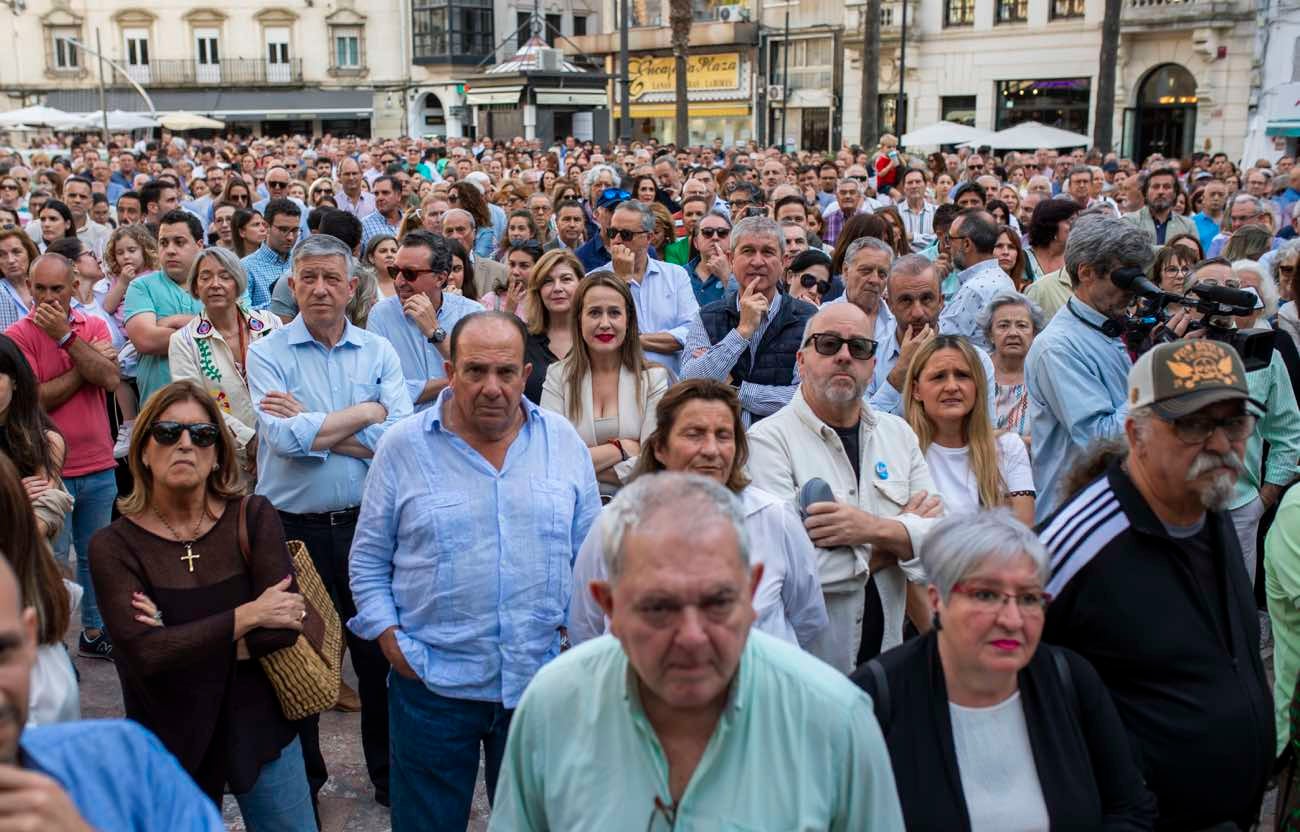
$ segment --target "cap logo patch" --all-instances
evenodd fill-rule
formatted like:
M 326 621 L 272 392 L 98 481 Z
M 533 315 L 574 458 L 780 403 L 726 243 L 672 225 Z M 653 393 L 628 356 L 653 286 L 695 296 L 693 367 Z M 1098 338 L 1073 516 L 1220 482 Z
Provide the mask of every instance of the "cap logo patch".
M 1226 386 L 1237 386 L 1239 382 L 1235 375 L 1232 357 L 1212 341 L 1202 340 L 1191 340 L 1175 351 L 1165 364 L 1172 375 L 1175 387 L 1187 390 L 1194 390 L 1207 383 L 1214 383 Z

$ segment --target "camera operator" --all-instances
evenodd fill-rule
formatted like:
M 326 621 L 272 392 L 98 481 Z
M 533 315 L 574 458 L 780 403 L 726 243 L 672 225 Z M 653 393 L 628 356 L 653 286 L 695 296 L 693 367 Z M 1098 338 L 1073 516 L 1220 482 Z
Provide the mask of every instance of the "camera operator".
M 1267 365 L 1245 372 L 1251 398 L 1263 403 L 1266 408 L 1246 442 L 1242 469 L 1228 506 L 1239 538 L 1247 572 L 1253 585 L 1256 576 L 1258 530 L 1261 517 L 1279 500 L 1284 489 L 1294 478 L 1297 465 L 1300 460 L 1300 412 L 1285 361 L 1278 350 L 1274 349 Z M 1183 289 L 1187 293 L 1198 284 L 1239 289 L 1240 282 L 1229 262 L 1223 258 L 1211 258 L 1196 264 L 1185 280 Z M 1238 324 L 1230 318 L 1219 318 L 1218 322 L 1235 328 Z M 1268 463 L 1263 462 L 1263 444 L 1269 443 Z M 1202 313 L 1190 310 L 1189 315 L 1197 319 L 1203 317 Z
M 1111 281 L 1111 273 L 1120 268 L 1147 268 L 1155 257 L 1145 231 L 1103 209 L 1090 209 L 1075 216 L 1065 251 L 1064 266 L 1074 293 L 1034 342 L 1026 359 L 1025 382 L 1029 390 L 1034 482 L 1040 486 L 1035 516 L 1041 522 L 1060 502 L 1059 484 L 1080 455 L 1094 440 L 1122 437 L 1127 410 L 1127 378 L 1132 362 L 1122 337 L 1134 290 L 1121 288 Z M 1167 327 L 1181 337 L 1189 321 L 1184 312 L 1171 317 Z

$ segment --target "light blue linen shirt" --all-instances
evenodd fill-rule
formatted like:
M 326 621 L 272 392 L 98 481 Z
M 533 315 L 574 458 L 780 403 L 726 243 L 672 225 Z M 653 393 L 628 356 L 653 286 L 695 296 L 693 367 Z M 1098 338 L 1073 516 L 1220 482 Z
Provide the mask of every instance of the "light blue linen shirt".
M 1229 509 L 1238 510 L 1259 497 L 1259 489 L 1265 482 L 1284 487 L 1295 478 L 1300 452 L 1300 412 L 1284 359 L 1278 351 L 1274 349 L 1268 366 L 1246 373 L 1250 396 L 1266 406 L 1245 446 L 1243 458 L 1246 470 L 1238 477 Z M 1263 465 L 1263 447 L 1266 440 L 1269 446 L 1267 464 Z M 1287 337 L 1286 332 L 1279 332 L 1277 337 Z
M 957 277 L 960 287 L 941 312 L 939 320 L 939 333 L 965 336 L 983 351 L 991 347 L 978 324 L 978 317 L 989 301 L 1002 292 L 1016 293 L 1015 284 L 1001 268 L 996 259 L 989 259 L 969 267 L 960 272 Z
M 1057 489 L 1072 466 L 1094 440 L 1121 437 L 1127 415 L 1127 381 L 1132 362 L 1122 341 L 1100 332 L 1105 317 L 1073 296 L 1031 345 L 1025 364 L 1025 382 L 1028 387 L 1033 455 L 1033 479 L 1038 488 L 1035 519 L 1041 523 L 1057 506 L 1062 498 Z
M 380 444 L 368 479 L 350 558 L 350 584 L 358 613 L 347 625 L 360 638 L 372 640 L 395 625 L 397 643 L 413 670 L 431 691 L 449 698 L 496 702 L 513 709 L 538 669 L 559 654 L 560 633 L 573 589 L 572 564 L 601 506 L 589 451 L 567 419 L 522 400 L 525 420 L 499 471 L 451 430 L 443 418 L 455 392 L 447 388 L 429 409 L 395 427 Z
M 697 317 L 699 308 L 689 276 L 681 266 L 648 258 L 645 273 L 640 281 L 630 281 L 628 285 L 635 305 L 638 329 L 642 334 L 668 332 L 684 347 L 687 341 L 690 325 Z M 675 378 L 679 377 L 681 349 L 671 354 L 645 352 L 646 359 L 664 365 Z
M 672 824 L 655 802 L 671 805 L 668 758 L 642 704 L 641 687 L 620 643 L 610 634 L 576 647 L 539 673 L 513 717 L 489 828 L 495 832 L 544 832 L 548 830 L 676 830 L 691 832 L 738 830 L 828 830 L 832 832 L 901 832 L 905 828 L 889 755 L 869 696 L 829 665 L 765 633 L 751 629 L 720 716 L 674 810 Z
M 371 309 L 365 326 L 368 330 L 384 337 L 392 344 L 400 361 L 408 393 L 417 413 L 433 405 L 434 399 L 422 403 L 415 403 L 429 380 L 445 378 L 444 358 L 435 346 L 424 336 L 419 326 L 404 315 L 401 298 L 395 295 L 379 301 Z M 444 292 L 438 314 L 439 325 L 449 334 L 460 318 L 484 310 L 481 304 L 457 294 Z
M 361 444 L 373 451 L 386 430 L 413 411 L 397 354 L 386 339 L 346 323 L 342 339 L 330 350 L 313 338 L 300 315 L 284 327 L 252 343 L 248 351 L 248 378 L 251 400 L 258 409 L 257 494 L 267 497 L 278 510 L 294 513 L 321 513 L 358 506 L 370 462 L 327 450 L 312 450 L 313 443 L 328 414 L 365 402 L 378 402 L 388 410 L 385 422 L 368 426 L 354 435 Z M 306 410 L 290 418 L 275 417 L 260 410 L 261 400 L 270 392 L 290 392 Z
M 365 251 L 374 237 L 385 235 L 396 237 L 399 229 L 400 221 L 399 215 L 399 225 L 390 225 L 382 213 L 376 210 L 361 219 L 361 224 L 363 233 L 361 250 Z

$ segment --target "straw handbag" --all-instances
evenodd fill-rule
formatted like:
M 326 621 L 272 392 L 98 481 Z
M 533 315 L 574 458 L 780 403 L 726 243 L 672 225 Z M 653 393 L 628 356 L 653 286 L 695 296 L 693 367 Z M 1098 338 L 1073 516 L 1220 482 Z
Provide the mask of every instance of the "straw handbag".
M 259 662 L 271 682 L 285 716 L 290 720 L 298 720 L 327 710 L 336 703 L 340 689 L 343 638 L 339 617 L 303 541 L 287 541 L 299 592 L 304 596 L 306 612 L 302 630 L 293 645 L 262 657 Z M 241 553 L 247 566 L 250 558 L 246 512 L 247 497 L 240 501 L 238 534 Z

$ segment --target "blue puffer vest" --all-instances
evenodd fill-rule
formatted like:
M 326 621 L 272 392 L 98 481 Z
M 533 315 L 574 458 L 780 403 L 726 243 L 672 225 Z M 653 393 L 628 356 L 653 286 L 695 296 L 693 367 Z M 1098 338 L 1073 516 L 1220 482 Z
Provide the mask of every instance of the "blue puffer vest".
M 757 384 L 780 386 L 793 384 L 796 355 L 801 345 L 800 341 L 807 322 L 817 311 L 815 306 L 782 294 L 780 306 L 774 319 L 769 323 L 758 346 L 756 359 L 751 363 L 750 350 L 743 352 L 730 372 L 736 384 L 745 381 Z M 712 343 L 716 344 L 738 325 L 740 316 L 737 306 L 737 291 L 728 291 L 722 299 L 701 308 L 699 315 Z

